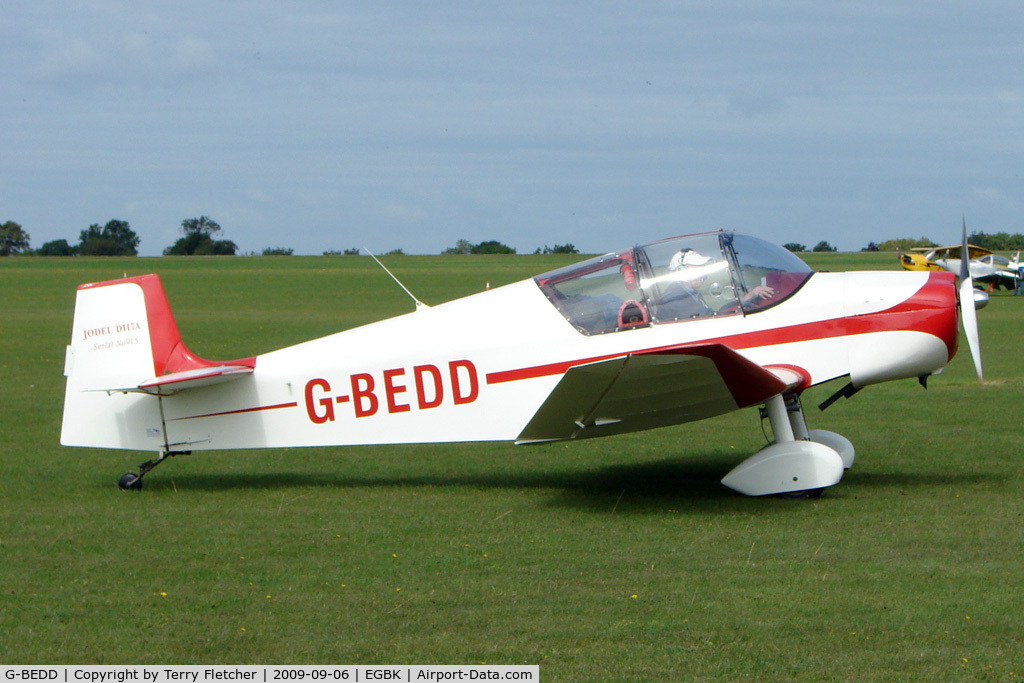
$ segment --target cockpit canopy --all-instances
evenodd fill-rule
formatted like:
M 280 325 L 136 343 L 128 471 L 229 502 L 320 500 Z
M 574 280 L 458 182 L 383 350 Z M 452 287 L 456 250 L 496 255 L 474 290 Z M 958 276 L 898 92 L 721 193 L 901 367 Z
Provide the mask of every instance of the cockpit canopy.
M 755 237 L 729 232 L 717 232 L 668 239 L 599 257 L 538 276 L 534 280 L 556 308 L 584 335 L 601 334 L 658 324 L 722 316 L 751 314 L 775 305 L 793 295 L 814 272 L 788 250 Z

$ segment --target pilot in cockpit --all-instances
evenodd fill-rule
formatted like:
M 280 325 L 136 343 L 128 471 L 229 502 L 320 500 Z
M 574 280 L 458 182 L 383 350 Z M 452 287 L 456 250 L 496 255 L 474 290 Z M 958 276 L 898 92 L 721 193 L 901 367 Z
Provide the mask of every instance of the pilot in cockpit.
M 707 304 L 700 291 L 704 283 L 708 272 L 706 267 L 713 259 L 689 248 L 685 248 L 677 252 L 669 261 L 669 271 L 673 274 L 671 283 L 664 287 L 658 308 L 658 317 L 663 320 L 678 320 L 698 318 L 714 315 L 716 311 Z M 774 289 L 765 285 L 758 285 L 743 295 L 742 304 L 758 298 L 767 299 L 774 295 Z

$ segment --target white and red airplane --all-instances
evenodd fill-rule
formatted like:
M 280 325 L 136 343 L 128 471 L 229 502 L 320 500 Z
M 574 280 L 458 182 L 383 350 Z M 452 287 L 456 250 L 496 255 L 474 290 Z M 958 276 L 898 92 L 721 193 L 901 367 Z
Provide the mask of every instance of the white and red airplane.
M 837 483 L 854 459 L 854 447 L 842 435 L 807 428 L 799 398 L 805 388 L 845 376 L 850 381 L 825 404 L 870 384 L 905 378 L 925 378 L 943 369 L 957 351 L 959 309 L 981 378 L 974 305 L 958 307 L 961 296 L 970 303 L 971 279 L 965 274 L 958 290 L 952 272 L 814 272 L 792 253 L 757 238 L 732 232 L 715 232 L 674 238 L 619 251 L 495 289 L 261 355 L 227 362 L 212 362 L 193 355 L 182 342 L 158 276 L 146 275 L 79 286 L 65 372 L 67 383 L 61 440 L 63 445 L 155 451 L 159 455 L 120 479 L 121 488 L 140 489 L 144 475 L 169 456 L 197 450 L 442 442 L 511 441 L 521 444 L 604 436 L 693 421 L 748 407 L 764 406 L 775 441 L 741 463 L 721 480 L 726 486 L 747 495 L 816 493 Z

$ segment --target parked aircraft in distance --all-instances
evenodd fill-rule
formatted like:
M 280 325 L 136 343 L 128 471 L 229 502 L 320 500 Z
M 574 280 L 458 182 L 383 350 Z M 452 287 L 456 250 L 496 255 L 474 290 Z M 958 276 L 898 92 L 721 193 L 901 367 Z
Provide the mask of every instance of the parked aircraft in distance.
M 1001 287 L 1013 290 L 1020 278 L 1017 260 L 1013 261 L 1001 255 L 993 254 L 990 250 L 972 245 L 968 245 L 970 274 L 975 285 L 987 285 L 989 289 Z M 943 247 L 915 248 L 911 253 L 899 254 L 901 266 L 907 270 L 923 270 L 934 271 L 943 270 L 954 273 L 959 273 L 961 269 L 961 258 L 962 244 Z M 988 303 L 988 297 L 976 300 L 980 308 Z

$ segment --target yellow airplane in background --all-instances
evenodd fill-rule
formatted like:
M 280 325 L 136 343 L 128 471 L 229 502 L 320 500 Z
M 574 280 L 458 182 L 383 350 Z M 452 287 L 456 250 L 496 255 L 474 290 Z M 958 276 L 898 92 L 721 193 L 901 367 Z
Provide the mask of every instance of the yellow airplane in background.
M 962 245 L 939 247 L 919 247 L 911 249 L 911 253 L 898 253 L 901 266 L 906 270 L 917 271 L 942 271 L 959 272 L 960 252 Z M 984 256 L 993 254 L 990 250 L 974 245 L 967 244 L 969 261 L 974 261 Z M 955 261 L 956 269 L 951 268 Z
M 1015 289 L 1020 278 L 1017 260 L 1012 262 L 1004 256 L 995 254 L 990 250 L 974 245 L 967 245 L 970 272 L 975 286 L 984 286 L 988 292 L 1001 286 L 1009 290 Z M 961 258 L 962 244 L 952 246 L 913 248 L 910 253 L 898 253 L 900 264 L 904 269 L 912 271 L 946 271 L 956 273 L 961 272 Z M 976 292 L 975 298 L 979 309 L 987 303 L 987 296 L 982 300 Z

